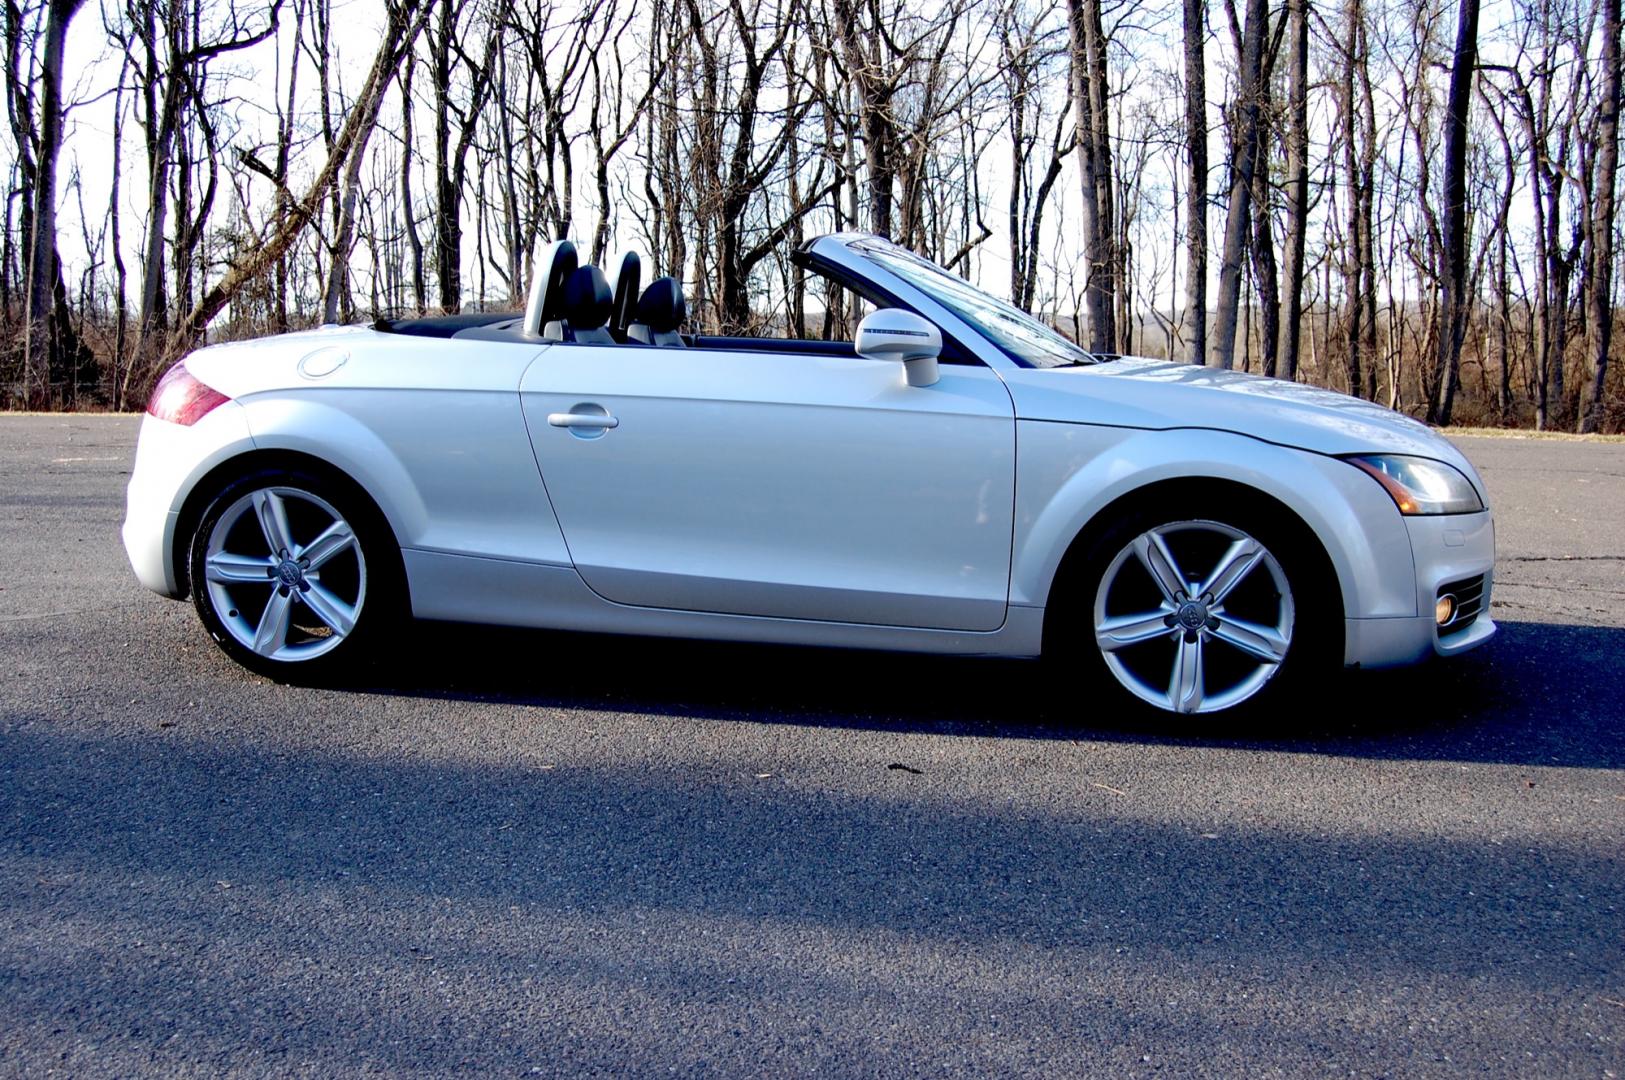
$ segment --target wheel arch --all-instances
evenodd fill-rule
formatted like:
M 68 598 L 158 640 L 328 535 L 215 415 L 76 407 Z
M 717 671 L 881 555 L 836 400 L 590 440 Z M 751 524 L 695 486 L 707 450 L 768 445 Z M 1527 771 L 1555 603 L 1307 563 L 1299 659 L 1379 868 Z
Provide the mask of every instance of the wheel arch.
M 370 519 L 370 524 L 389 541 L 389 568 L 402 590 L 410 590 L 398 533 L 378 501 L 366 487 L 343 469 L 313 454 L 286 448 L 269 447 L 246 450 L 217 464 L 192 485 L 178 512 L 173 542 L 169 555 L 180 597 L 190 593 L 190 554 L 193 538 L 205 512 L 222 491 L 242 478 L 261 471 L 301 471 L 312 475 L 345 491 Z M 403 593 L 403 599 L 409 603 L 409 595 Z
M 1059 598 L 1074 594 L 1091 552 L 1116 523 L 1162 502 L 1209 504 L 1216 499 L 1233 500 L 1243 516 L 1262 515 L 1291 536 L 1295 553 L 1304 559 L 1312 576 L 1309 586 L 1324 603 L 1333 604 L 1336 614 L 1329 622 L 1341 642 L 1346 604 L 1342 579 L 1320 535 L 1291 507 L 1271 493 L 1235 480 L 1206 476 L 1159 479 L 1122 493 L 1088 519 L 1062 553 L 1046 594 L 1044 637 L 1046 647 L 1068 616 L 1067 601 Z

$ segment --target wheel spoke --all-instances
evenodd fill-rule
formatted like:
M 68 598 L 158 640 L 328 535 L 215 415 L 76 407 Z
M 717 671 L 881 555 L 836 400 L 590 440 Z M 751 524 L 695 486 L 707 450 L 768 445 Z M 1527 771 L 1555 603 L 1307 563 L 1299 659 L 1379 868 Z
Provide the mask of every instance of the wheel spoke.
M 1136 538 L 1132 545 L 1136 555 L 1150 573 L 1164 599 L 1171 604 L 1177 604 L 1179 595 L 1184 593 L 1189 586 L 1161 535 L 1153 529 Z
M 269 489 L 254 492 L 253 499 L 255 515 L 273 557 L 277 557 L 293 551 L 295 547 L 288 524 L 285 505 L 280 495 Z
M 1201 587 L 1200 594 L 1210 598 L 1209 603 L 1222 603 L 1226 596 L 1264 559 L 1265 549 L 1248 536 L 1233 542 L 1221 558 L 1218 564 Z
M 1289 641 L 1273 628 L 1235 619 L 1220 614 L 1217 627 L 1211 631 L 1214 636 L 1250 656 L 1266 664 L 1279 664 L 1284 660 L 1289 646 Z
M 335 556 L 348 549 L 356 543 L 356 536 L 344 520 L 336 520 L 308 545 L 299 552 L 298 556 L 306 565 L 306 570 L 316 570 Z
M 271 657 L 285 645 L 290 622 L 292 599 L 291 594 L 280 588 L 272 592 L 261 618 L 252 645 L 253 651 L 263 656 Z
M 307 581 L 307 588 L 298 594 L 302 600 L 335 634 L 342 636 L 349 633 L 354 626 L 356 611 L 320 584 L 313 581 Z
M 1177 647 L 1168 693 L 1169 706 L 1177 712 L 1188 714 L 1197 712 L 1202 705 L 1204 689 L 1203 652 L 1204 644 L 1201 635 L 1194 634 L 1183 637 Z
M 219 552 L 206 557 L 206 577 L 208 581 L 229 584 L 251 584 L 270 585 L 273 579 L 271 572 L 276 565 L 275 560 L 266 557 L 241 555 Z
M 1175 634 L 1168 624 L 1168 610 L 1156 612 L 1116 617 L 1104 620 L 1096 629 L 1097 641 L 1101 649 L 1108 652 Z

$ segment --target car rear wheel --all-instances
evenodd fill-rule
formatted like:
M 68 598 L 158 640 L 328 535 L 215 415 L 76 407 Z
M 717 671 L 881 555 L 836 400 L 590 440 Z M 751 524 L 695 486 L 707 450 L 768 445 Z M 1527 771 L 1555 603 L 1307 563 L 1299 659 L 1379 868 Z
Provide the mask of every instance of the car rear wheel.
M 192 542 L 190 567 L 195 606 L 210 636 L 230 655 L 248 668 L 282 679 L 301 680 L 329 677 L 361 659 L 387 609 L 398 599 L 386 552 L 366 506 L 349 492 L 316 476 L 293 472 L 262 472 L 239 480 L 220 493 L 204 513 Z
M 1087 664 L 1132 700 L 1172 714 L 1213 714 L 1269 698 L 1327 657 L 1333 613 L 1299 540 L 1271 517 L 1198 504 L 1182 512 L 1139 512 L 1128 515 L 1093 545 L 1069 599 L 1071 613 L 1064 651 L 1087 656 Z

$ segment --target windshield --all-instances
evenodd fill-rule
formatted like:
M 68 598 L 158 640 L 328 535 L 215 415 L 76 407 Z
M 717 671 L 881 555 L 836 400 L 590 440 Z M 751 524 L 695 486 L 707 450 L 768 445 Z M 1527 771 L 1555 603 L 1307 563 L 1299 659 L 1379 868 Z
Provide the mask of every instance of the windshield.
M 962 279 L 903 248 L 885 241 L 865 240 L 848 245 L 921 290 L 977 330 L 1022 365 L 1041 368 L 1092 363 L 1096 358 L 1055 330 L 1012 305 L 979 290 Z

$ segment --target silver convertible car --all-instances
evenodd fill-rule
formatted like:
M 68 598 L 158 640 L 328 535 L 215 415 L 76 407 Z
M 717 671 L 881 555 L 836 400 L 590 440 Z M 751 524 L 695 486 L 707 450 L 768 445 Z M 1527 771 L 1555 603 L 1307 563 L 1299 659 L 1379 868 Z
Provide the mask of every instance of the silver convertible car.
M 1425 426 L 1367 402 L 1299 385 L 1171 362 L 1092 356 L 1034 318 L 877 236 L 840 234 L 815 239 L 792 256 L 808 277 L 868 310 L 851 342 L 687 335 L 683 291 L 669 276 L 641 288 L 637 258 L 620 260 L 613 285 L 563 240 L 541 253 L 526 310 L 337 327 L 200 349 L 168 372 L 154 393 L 141 432 L 122 535 L 138 579 L 169 598 L 191 596 L 205 629 L 226 652 L 254 670 L 291 681 L 340 676 L 405 617 L 531 627 L 1017 657 L 1042 657 L 1120 697 L 1178 713 L 1213 713 L 1279 693 L 1335 666 L 1387 667 L 1465 651 L 1488 640 L 1494 531 L 1482 484 L 1464 455 Z

